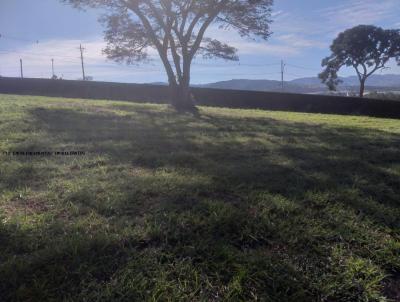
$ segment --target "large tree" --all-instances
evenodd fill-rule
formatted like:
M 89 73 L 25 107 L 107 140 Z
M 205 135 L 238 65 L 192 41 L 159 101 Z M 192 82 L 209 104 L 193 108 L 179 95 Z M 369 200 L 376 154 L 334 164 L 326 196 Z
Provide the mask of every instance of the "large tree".
M 374 73 L 379 70 L 384 69 L 389 60 L 395 58 L 400 64 L 400 30 L 385 30 L 379 27 L 368 25 L 360 25 L 340 33 L 331 46 L 331 55 L 322 61 L 322 66 L 326 68 L 319 76 L 322 80 L 331 90 L 335 90 L 337 86 L 341 81 L 338 77 L 337 73 L 343 66 L 354 67 L 360 82 L 360 97 L 363 97 L 364 93 L 366 80 Z
M 104 8 L 108 12 L 101 18 L 106 27 L 105 36 L 107 46 L 104 52 L 110 59 L 131 64 L 148 59 L 148 52 L 151 48 L 156 49 L 167 74 L 172 94 L 171 101 L 173 106 L 180 110 L 194 110 L 194 104 L 189 90 L 191 65 L 196 55 L 202 55 L 206 58 L 221 58 L 227 60 L 238 60 L 237 49 L 221 41 L 205 36 L 207 29 L 212 25 L 216 25 L 220 29 L 234 29 L 243 37 L 267 40 L 270 35 L 271 10 L 274 0 L 115 0 L 60 0 L 69 3 L 78 8 Z

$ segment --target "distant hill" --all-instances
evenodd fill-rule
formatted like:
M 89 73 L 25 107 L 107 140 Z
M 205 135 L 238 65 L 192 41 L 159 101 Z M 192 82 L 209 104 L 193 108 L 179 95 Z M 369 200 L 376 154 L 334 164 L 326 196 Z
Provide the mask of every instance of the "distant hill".
M 200 87 L 226 89 L 246 90 L 257 91 L 282 91 L 281 82 L 274 80 L 260 80 L 238 79 L 224 81 L 200 85 L 195 85 Z M 326 93 L 328 90 L 326 85 L 322 84 L 320 79 L 316 77 L 310 77 L 308 78 L 302 78 L 284 82 L 285 92 L 302 93 Z M 389 74 L 387 75 L 372 75 L 367 82 L 367 90 L 373 91 L 380 90 L 385 91 L 400 90 L 400 75 Z M 338 88 L 339 91 L 358 91 L 359 83 L 357 76 L 351 76 L 340 78 L 343 82 Z
M 370 86 L 381 87 L 399 87 L 400 89 L 400 75 L 392 74 L 382 75 L 376 74 L 378 75 L 373 75 L 367 80 L 367 84 Z M 357 76 L 350 76 L 352 77 L 343 78 L 345 86 L 346 85 L 354 85 L 358 86 L 359 85 L 359 81 Z
M 213 88 L 226 89 L 248 90 L 255 91 L 281 91 L 282 89 L 281 82 L 273 80 L 258 80 L 238 79 L 232 80 L 224 81 L 202 85 L 198 85 L 201 87 Z M 305 92 L 309 90 L 305 85 L 289 82 L 285 82 L 285 90 L 291 92 L 289 91 L 298 92 Z

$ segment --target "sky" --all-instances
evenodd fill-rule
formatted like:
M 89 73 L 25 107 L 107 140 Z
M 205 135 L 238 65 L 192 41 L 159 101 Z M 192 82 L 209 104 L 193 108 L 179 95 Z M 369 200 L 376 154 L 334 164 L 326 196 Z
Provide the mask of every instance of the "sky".
M 285 80 L 316 76 L 321 70 L 321 60 L 329 54 L 329 46 L 337 34 L 351 27 L 361 24 L 371 24 L 387 28 L 400 28 L 400 9 L 399 0 L 274 0 L 271 29 L 273 33 L 268 41 L 257 42 L 241 38 L 233 31 L 212 27 L 207 31 L 207 36 L 220 39 L 236 47 L 240 58 L 240 62 L 228 62 L 221 60 L 204 60 L 198 57 L 194 63 L 192 71 L 192 83 L 207 83 L 235 79 L 265 79 L 280 80 L 281 59 L 285 62 Z M 103 12 L 98 10 L 79 11 L 57 0 L 0 0 L 0 76 L 20 76 L 20 59 L 23 59 L 24 77 L 50 78 L 52 74 L 51 59 L 54 59 L 55 74 L 66 79 L 78 79 L 82 77 L 79 47 L 81 43 L 85 49 L 84 54 L 86 74 L 98 81 L 131 82 L 144 83 L 166 81 L 166 75 L 156 55 L 151 63 L 127 66 L 110 61 L 101 53 L 106 44 L 103 39 L 103 26 L 97 21 Z M 393 60 L 382 73 L 400 74 L 400 68 Z M 344 68 L 338 75 L 343 76 L 354 75 L 354 70 Z

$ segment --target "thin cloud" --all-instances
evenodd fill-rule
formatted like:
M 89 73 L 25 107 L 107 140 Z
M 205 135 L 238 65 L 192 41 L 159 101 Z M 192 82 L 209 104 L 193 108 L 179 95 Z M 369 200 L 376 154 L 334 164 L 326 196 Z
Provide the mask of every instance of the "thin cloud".
M 94 38 L 86 41 L 74 40 L 52 40 L 37 44 L 27 46 L 5 52 L 0 52 L 0 59 L 2 63 L 1 74 L 9 76 L 19 76 L 19 60 L 22 59 L 24 68 L 24 76 L 29 77 L 45 77 L 50 78 L 52 74 L 51 65 L 51 59 L 54 59 L 56 75 L 61 76 L 66 79 L 77 79 L 82 77 L 79 45 L 81 44 L 85 47 L 84 55 L 84 59 L 87 75 L 92 75 L 96 77 L 107 78 L 111 79 L 123 76 L 145 75 L 151 73 L 161 73 L 163 69 L 152 66 L 128 66 L 111 62 L 103 55 L 102 50 L 105 46 L 105 42 L 100 38 Z
M 207 32 L 207 36 L 221 40 L 237 48 L 242 59 L 253 61 L 255 57 L 273 61 L 283 58 L 283 59 L 304 56 L 317 50 L 324 50 L 328 51 L 332 38 L 345 29 L 358 24 L 375 24 L 390 28 L 400 28 L 398 20 L 399 8 L 398 4 L 399 0 L 382 0 L 378 2 L 374 0 L 343 0 L 329 6 L 329 2 L 319 5 L 326 7 L 307 11 L 283 9 L 273 12 L 272 17 L 274 21 L 271 25 L 272 37 L 267 41 L 243 39 L 236 32 L 212 27 Z M 152 79 L 165 78 L 165 73 L 155 50 L 149 50 L 150 56 L 155 60 L 150 64 L 142 64 L 138 66 L 128 66 L 109 61 L 102 52 L 106 45 L 101 36 L 97 36 L 83 41 L 79 40 L 49 40 L 28 46 L 0 51 L 0 75 L 7 76 L 19 76 L 19 58 L 23 59 L 25 76 L 40 77 L 51 77 L 51 58 L 55 59 L 55 71 L 57 75 L 62 75 L 67 79 L 76 79 L 81 78 L 80 54 L 78 48 L 81 42 L 85 48 L 85 60 L 87 75 L 93 75 L 95 79 L 110 80 L 129 79 L 129 81 L 145 81 L 147 76 L 154 75 Z M 230 70 L 231 66 L 223 67 L 225 63 L 221 63 L 221 67 L 215 66 L 205 68 L 193 65 L 194 73 L 207 72 L 214 74 L 214 68 Z M 243 72 L 250 72 L 246 68 L 242 68 Z M 201 55 L 195 60 L 201 62 Z M 319 63 L 322 58 L 315 58 Z
M 399 0 L 383 0 L 379 1 L 373 0 L 347 0 L 339 4 L 329 6 L 308 12 L 307 16 L 304 16 L 304 12 L 300 11 L 284 13 L 279 15 L 271 26 L 273 32 L 283 35 L 292 34 L 301 35 L 310 40 L 316 40 L 321 41 L 330 40 L 339 33 L 348 28 L 361 24 L 377 24 L 386 23 L 390 20 L 397 20 L 399 12 Z M 399 22 L 396 27 L 400 27 Z
M 286 35 L 281 35 L 276 37 L 277 40 L 282 42 L 286 44 L 287 45 L 291 45 L 296 48 L 302 48 L 300 49 L 309 48 L 318 48 L 322 49 L 327 47 L 326 43 L 320 41 L 309 39 L 299 35 L 295 34 L 284 34 Z
M 222 30 L 216 27 L 212 27 L 207 32 L 208 36 L 221 40 L 233 46 L 238 49 L 239 55 L 268 55 L 281 58 L 284 57 L 290 57 L 300 55 L 305 48 L 314 47 L 320 47 L 323 45 L 312 40 L 309 40 L 299 35 L 282 35 L 277 37 L 273 34 L 270 39 L 266 41 L 262 40 L 254 40 L 242 38 L 236 32 L 228 30 Z
M 286 13 L 282 10 L 277 10 L 279 11 L 273 11 L 271 14 L 272 18 L 275 19 L 280 17 L 284 15 Z
M 373 0 L 353 0 L 343 4 L 332 6 L 319 10 L 322 18 L 326 19 L 330 26 L 340 29 L 360 24 L 373 24 L 378 22 L 396 17 L 398 13 L 397 9 L 399 4 L 398 0 L 383 0 L 379 1 Z

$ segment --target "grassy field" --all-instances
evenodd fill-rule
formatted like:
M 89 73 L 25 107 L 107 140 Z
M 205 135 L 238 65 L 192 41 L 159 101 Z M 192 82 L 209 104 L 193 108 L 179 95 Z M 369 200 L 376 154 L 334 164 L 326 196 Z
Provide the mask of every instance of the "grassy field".
M 400 120 L 361 117 L 226 109 L 200 108 L 200 116 L 178 115 L 166 106 L 120 102 L 79 100 L 39 97 L 0 95 L 0 301 L 373 301 L 400 300 Z M 27 151 L 76 151 L 86 151 L 84 156 L 12 156 L 4 152 Z

